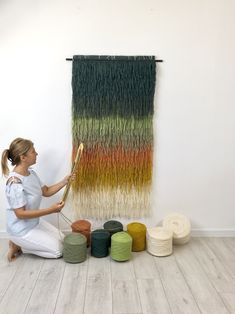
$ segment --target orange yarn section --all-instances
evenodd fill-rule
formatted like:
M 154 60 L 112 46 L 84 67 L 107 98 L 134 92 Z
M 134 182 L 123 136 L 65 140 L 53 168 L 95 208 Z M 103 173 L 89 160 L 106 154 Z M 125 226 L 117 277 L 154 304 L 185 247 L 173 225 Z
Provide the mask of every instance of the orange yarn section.
M 132 251 L 136 252 L 145 250 L 146 246 L 146 226 L 143 224 L 138 222 L 134 222 L 127 225 L 127 232 L 129 233 L 133 240 L 132 245 Z
M 83 155 L 79 164 L 79 173 L 74 183 L 73 181 L 73 188 L 76 190 L 99 187 L 114 187 L 121 186 L 142 188 L 140 187 L 151 185 L 152 175 L 152 163 L 153 153 L 151 145 L 145 145 L 140 149 L 125 149 L 121 146 L 114 148 L 110 148 L 108 149 L 97 145 L 92 148 L 84 150 Z M 74 149 L 74 155 L 76 150 Z
M 73 222 L 71 226 L 73 232 L 80 233 L 87 237 L 87 246 L 91 245 L 90 244 L 91 225 L 91 223 L 89 221 L 85 220 L 78 220 L 74 222 Z

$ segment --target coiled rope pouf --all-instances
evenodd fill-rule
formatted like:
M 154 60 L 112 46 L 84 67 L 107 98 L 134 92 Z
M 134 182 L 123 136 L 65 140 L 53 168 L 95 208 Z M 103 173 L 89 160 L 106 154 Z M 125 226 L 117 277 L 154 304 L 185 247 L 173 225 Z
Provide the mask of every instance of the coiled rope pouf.
M 111 240 L 111 258 L 116 261 L 126 261 L 130 259 L 131 258 L 132 242 L 132 238 L 127 232 L 121 231 L 123 232 L 118 232 L 112 235 Z
M 110 238 L 110 234 L 108 230 L 102 229 L 98 229 L 91 232 L 91 255 L 95 257 L 104 257 L 108 255 L 109 254 Z
M 63 258 L 65 262 L 72 263 L 79 263 L 85 261 L 87 256 L 87 239 L 83 234 L 77 233 L 72 233 L 65 236 L 64 241 L 63 254 Z
M 172 231 L 166 229 L 162 227 L 155 227 L 151 228 L 147 228 L 147 233 L 146 237 L 147 243 L 147 251 L 151 254 L 155 256 L 167 256 L 171 254 L 172 254 L 172 238 L 173 234 Z
M 90 239 L 91 227 L 91 223 L 89 221 L 85 220 L 78 220 L 73 223 L 72 223 L 71 227 L 73 232 L 80 233 L 86 236 L 87 240 L 87 246 L 91 245 L 90 244 Z
M 123 226 L 121 222 L 115 220 L 112 220 L 105 222 L 103 226 L 104 229 L 109 231 L 111 236 L 115 233 L 118 232 L 123 231 Z
M 190 222 L 188 218 L 181 214 L 175 213 L 173 213 L 166 216 L 163 221 L 163 227 L 167 228 L 173 232 L 173 244 L 183 244 L 187 243 L 190 239 L 191 231 L 191 226 Z
M 127 232 L 129 233 L 133 240 L 132 247 L 132 251 L 136 252 L 145 250 L 146 246 L 146 227 L 144 224 L 137 222 L 132 222 L 134 223 L 129 223 L 127 226 Z

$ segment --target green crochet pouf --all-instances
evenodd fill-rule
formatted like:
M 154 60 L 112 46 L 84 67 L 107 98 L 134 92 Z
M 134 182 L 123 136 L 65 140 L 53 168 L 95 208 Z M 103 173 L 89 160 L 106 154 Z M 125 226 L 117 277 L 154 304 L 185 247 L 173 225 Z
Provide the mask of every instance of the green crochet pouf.
M 79 233 L 72 233 L 65 236 L 64 241 L 63 254 L 63 258 L 65 262 L 72 263 L 80 263 L 86 260 L 87 254 L 87 239 L 83 234 Z
M 132 244 L 132 238 L 127 232 L 121 231 L 122 232 L 118 232 L 112 235 L 111 240 L 111 258 L 116 261 L 126 261 L 130 259 L 131 258 Z

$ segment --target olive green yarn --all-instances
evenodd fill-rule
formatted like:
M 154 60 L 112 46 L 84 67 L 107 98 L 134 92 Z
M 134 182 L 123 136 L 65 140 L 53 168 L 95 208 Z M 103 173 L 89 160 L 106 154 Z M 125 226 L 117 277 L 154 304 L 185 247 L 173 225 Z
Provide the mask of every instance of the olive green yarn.
M 79 233 L 72 233 L 70 234 L 65 236 L 64 241 L 63 254 L 63 258 L 65 262 L 72 263 L 79 263 L 85 261 L 87 256 L 87 239 L 83 234 Z
M 121 231 L 122 232 L 118 232 L 112 235 L 111 240 L 111 258 L 116 261 L 126 261 L 130 259 L 131 258 L 132 244 L 132 238 L 127 232 Z

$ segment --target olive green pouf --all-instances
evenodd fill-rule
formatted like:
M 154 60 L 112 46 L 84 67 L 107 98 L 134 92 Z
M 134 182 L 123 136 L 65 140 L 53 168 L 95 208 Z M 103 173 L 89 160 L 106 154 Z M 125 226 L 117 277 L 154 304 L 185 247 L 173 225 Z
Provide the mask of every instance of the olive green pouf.
M 80 263 L 86 260 L 87 254 L 87 239 L 83 234 L 79 233 L 72 233 L 65 236 L 64 241 L 63 254 L 63 258 L 65 262 L 72 263 Z
M 130 259 L 131 258 L 132 244 L 132 238 L 127 232 L 121 231 L 122 232 L 118 232 L 112 235 L 111 240 L 111 258 L 116 261 L 126 261 Z

